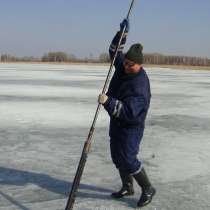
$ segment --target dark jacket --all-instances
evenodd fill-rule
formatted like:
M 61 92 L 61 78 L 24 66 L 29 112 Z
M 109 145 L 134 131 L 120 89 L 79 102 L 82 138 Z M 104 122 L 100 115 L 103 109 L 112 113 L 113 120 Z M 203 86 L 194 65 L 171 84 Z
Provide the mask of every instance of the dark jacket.
M 132 134 L 128 134 L 131 130 L 135 133 L 134 135 L 143 133 L 145 123 L 145 119 L 149 108 L 151 95 L 150 89 L 150 85 L 148 77 L 146 73 L 143 68 L 136 74 L 126 74 L 124 70 L 123 61 L 123 57 L 122 50 L 126 40 L 126 36 L 124 36 L 121 46 L 114 64 L 115 66 L 115 72 L 110 83 L 109 88 L 107 93 L 108 99 L 104 106 L 110 116 L 110 131 L 109 133 L 111 138 L 133 138 Z M 119 31 L 114 38 L 110 47 L 110 58 L 113 59 L 114 53 L 120 36 Z

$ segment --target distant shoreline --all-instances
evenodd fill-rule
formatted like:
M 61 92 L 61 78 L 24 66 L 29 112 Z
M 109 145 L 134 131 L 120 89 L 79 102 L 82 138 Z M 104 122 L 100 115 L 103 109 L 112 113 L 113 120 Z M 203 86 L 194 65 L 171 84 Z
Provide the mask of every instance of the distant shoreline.
M 96 63 L 86 62 L 88 63 L 82 62 L 24 62 L 21 61 L 17 62 L 0 62 L 0 64 L 41 64 L 64 65 L 86 65 L 101 66 L 105 66 L 109 67 L 110 65 L 110 63 Z M 149 64 L 145 64 L 143 65 L 147 68 L 153 67 L 151 68 L 164 68 L 177 69 L 181 69 L 188 70 L 186 69 L 195 70 L 210 70 L 210 66 L 201 66 L 183 65 L 161 65 Z

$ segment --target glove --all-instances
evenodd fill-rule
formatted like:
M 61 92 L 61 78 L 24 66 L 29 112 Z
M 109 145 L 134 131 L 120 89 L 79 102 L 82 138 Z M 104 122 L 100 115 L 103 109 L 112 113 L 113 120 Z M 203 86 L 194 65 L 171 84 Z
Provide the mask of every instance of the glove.
M 122 32 L 125 26 L 125 32 L 128 33 L 130 28 L 129 19 L 125 18 L 127 19 L 124 19 L 120 24 L 120 31 Z
M 99 94 L 98 99 L 98 103 L 103 104 L 105 104 L 108 99 L 108 96 L 105 94 Z

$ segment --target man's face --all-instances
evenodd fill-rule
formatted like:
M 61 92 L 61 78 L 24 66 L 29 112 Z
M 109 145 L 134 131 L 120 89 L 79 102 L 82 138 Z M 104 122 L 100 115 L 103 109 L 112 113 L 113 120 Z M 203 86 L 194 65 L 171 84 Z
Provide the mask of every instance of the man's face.
M 130 74 L 134 74 L 139 72 L 141 68 L 141 65 L 133 62 L 133 61 L 126 59 L 124 59 L 123 65 L 125 69 L 125 73 Z

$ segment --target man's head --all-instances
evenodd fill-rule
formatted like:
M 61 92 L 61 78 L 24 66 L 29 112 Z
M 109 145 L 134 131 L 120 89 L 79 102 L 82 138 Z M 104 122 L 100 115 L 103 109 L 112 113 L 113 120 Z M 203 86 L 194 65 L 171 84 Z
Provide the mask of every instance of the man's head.
M 140 71 L 142 63 L 143 63 L 143 52 L 142 54 L 143 46 L 139 43 L 132 45 L 126 54 L 125 53 L 124 63 L 123 63 L 125 70 L 126 73 L 138 73 Z

